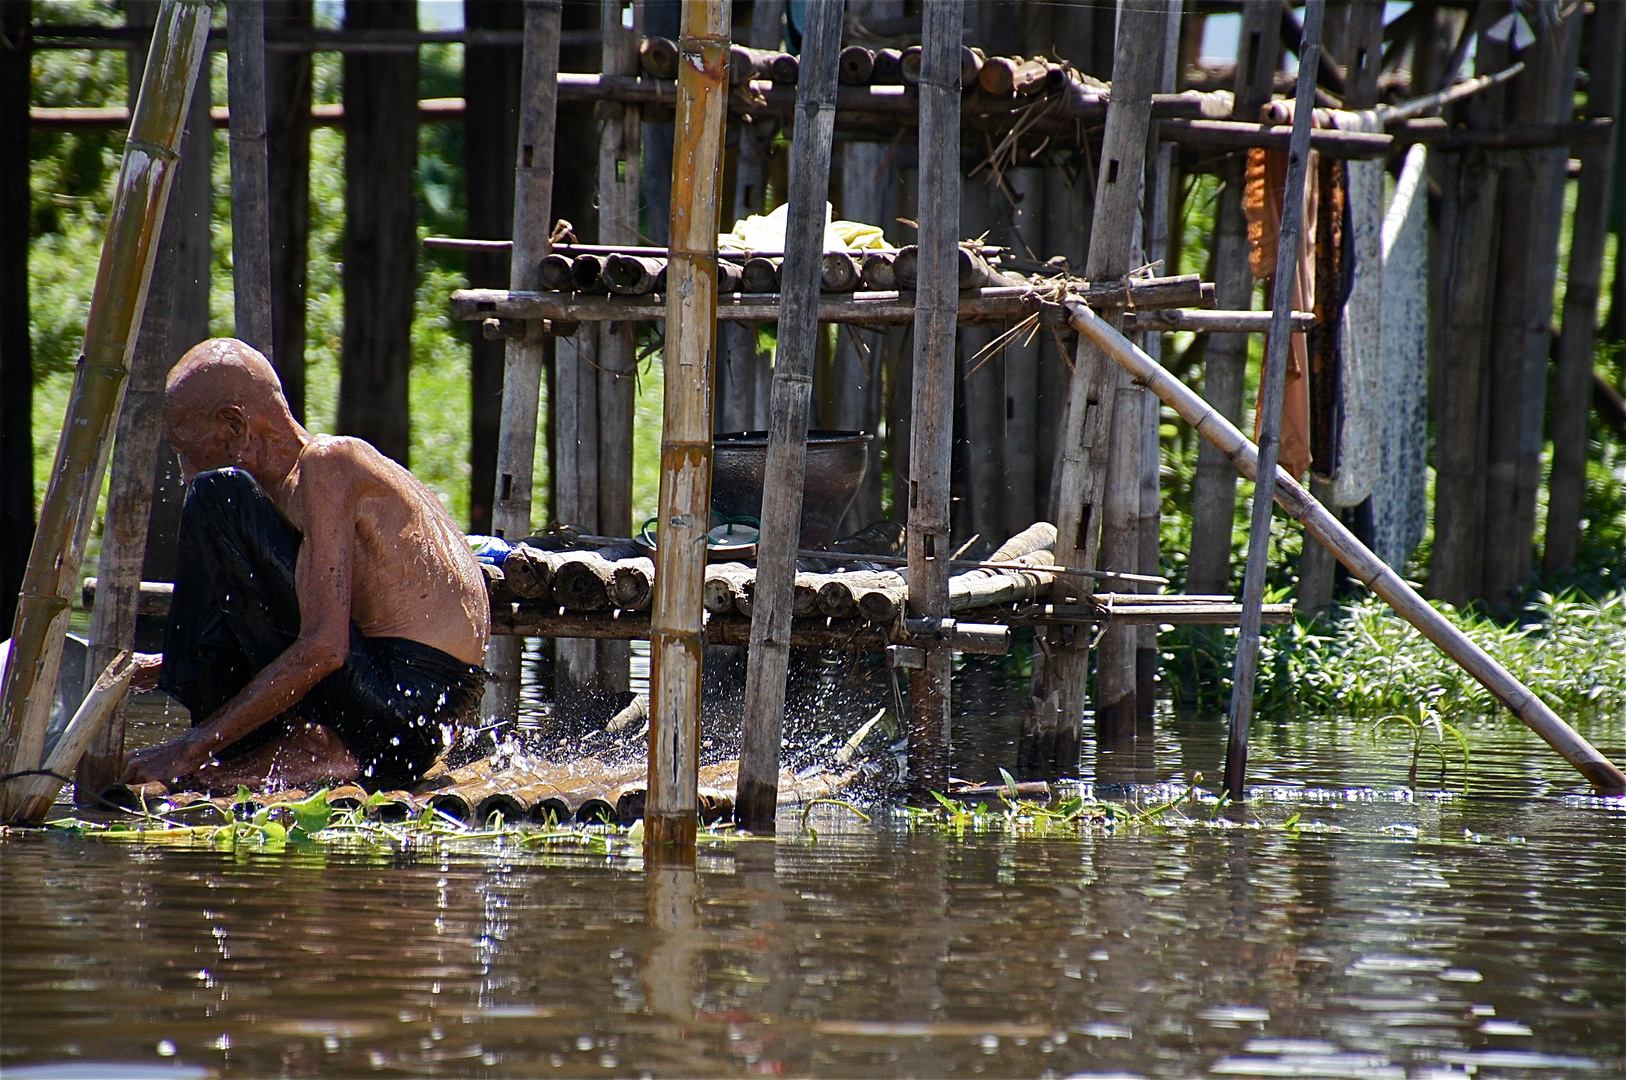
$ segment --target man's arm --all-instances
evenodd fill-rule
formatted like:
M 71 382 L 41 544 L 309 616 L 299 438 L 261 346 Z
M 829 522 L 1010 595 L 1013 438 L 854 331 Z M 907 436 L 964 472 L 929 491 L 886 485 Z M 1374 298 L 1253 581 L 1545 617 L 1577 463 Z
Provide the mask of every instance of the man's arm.
M 205 722 L 174 741 L 130 756 L 125 782 L 168 781 L 191 773 L 214 758 L 215 754 L 285 712 L 328 675 L 342 667 L 348 657 L 351 604 L 351 563 L 355 541 L 358 472 L 342 444 L 313 447 L 301 460 L 300 494 L 306 510 L 305 532 L 296 566 L 295 583 L 301 618 L 299 637 L 278 657 L 252 679 L 248 685 Z

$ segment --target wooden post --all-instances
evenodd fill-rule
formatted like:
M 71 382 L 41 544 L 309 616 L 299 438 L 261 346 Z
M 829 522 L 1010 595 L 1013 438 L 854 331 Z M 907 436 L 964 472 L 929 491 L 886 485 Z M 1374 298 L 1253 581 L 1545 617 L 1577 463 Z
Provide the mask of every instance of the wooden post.
M 518 140 L 522 49 L 512 44 L 469 44 L 464 47 L 465 159 L 476 166 L 465 169 L 469 237 L 482 239 L 510 239 L 514 215 L 514 157 Z M 490 534 L 503 401 L 504 341 L 487 339 L 475 324 L 470 340 L 470 531 Z M 509 0 L 465 0 L 465 23 L 470 30 L 521 30 L 525 8 Z M 472 251 L 467 256 L 468 281 L 473 288 L 508 288 L 509 254 L 502 252 Z
M 701 672 L 705 642 L 702 594 L 710 510 L 712 443 L 712 371 L 715 352 L 717 287 L 716 224 L 726 109 L 730 0 L 683 0 L 676 131 L 673 161 L 662 446 L 655 589 L 651 620 L 651 670 L 646 858 L 692 860 L 696 833 Z
M 265 0 L 232 0 L 228 8 L 228 93 L 230 117 L 231 192 L 235 336 L 273 359 L 266 96 Z
M 1300 67 L 1276 255 L 1271 330 L 1269 334 L 1258 408 L 1261 414 L 1257 469 L 1265 477 L 1276 475 L 1288 351 L 1290 346 L 1292 303 L 1301 238 L 1309 146 L 1325 0 L 1307 0 L 1299 54 Z M 1229 734 L 1225 770 L 1225 788 L 1234 802 L 1246 799 L 1246 765 L 1269 541 L 1272 501 L 1267 490 L 1254 498 L 1242 600 L 1242 609 L 1229 712 Z
M 416 199 L 413 188 L 418 146 L 418 56 L 412 53 L 345 53 L 344 62 L 346 123 L 345 186 L 344 323 L 337 422 L 338 432 L 363 438 L 384 454 L 406 465 L 410 446 L 409 385 L 412 323 L 417 275 Z M 345 27 L 374 30 L 417 29 L 417 0 L 369 0 L 345 7 Z
M 1504 668 L 1423 599 L 1279 466 L 1275 474 L 1274 500 L 1313 537 L 1333 550 L 1351 573 L 1481 683 L 1583 775 L 1599 794 L 1626 794 L 1626 776 Z M 1132 377 L 1172 407 L 1206 439 L 1220 448 L 1246 478 L 1257 479 L 1261 451 L 1208 403 L 1146 355 L 1082 303 L 1068 303 L 1072 326 L 1101 345 Z
M 1159 575 L 1161 559 L 1161 455 L 1160 431 L 1161 405 L 1155 395 L 1143 392 L 1137 526 L 1137 572 L 1147 575 Z M 1147 240 L 1144 262 L 1164 261 L 1160 273 L 1171 273 L 1170 265 L 1178 259 L 1177 244 L 1171 244 L 1171 205 L 1175 180 L 1174 145 L 1160 142 L 1157 121 L 1151 121 L 1148 142 L 1147 191 L 1143 230 Z M 1159 666 L 1158 627 L 1152 623 L 1137 628 L 1135 661 L 1137 738 L 1152 738 Z M 1169 94 L 1177 91 L 1181 69 L 1179 61 L 1182 36 L 1182 1 L 1170 4 L 1165 25 L 1159 92 Z M 1143 347 L 1155 358 L 1161 358 L 1162 335 L 1154 332 L 1146 335 Z M 1142 585 L 1139 591 L 1152 591 L 1152 586 Z
M 1566 180 L 1567 147 L 1515 150 L 1504 157 L 1501 216 L 1487 404 L 1483 597 L 1500 610 L 1510 613 L 1531 566 L 1542 449 L 1553 291 Z M 1582 13 L 1577 7 L 1563 23 L 1543 25 L 1524 71 L 1511 83 L 1512 121 L 1534 123 L 1567 120 L 1573 113 L 1574 79 Z
M 270 52 L 265 58 L 265 82 L 272 347 L 269 354 L 278 373 L 293 416 L 303 424 L 305 417 L 305 363 L 312 70 L 312 55 L 308 50 Z M 285 35 L 309 31 L 313 16 L 311 0 L 265 0 L 266 26 Z
M 1058 563 L 1073 568 L 1094 568 L 1099 547 L 1103 568 L 1134 573 L 1138 551 L 1134 525 L 1138 515 L 1143 407 L 1140 389 L 1130 385 L 1094 344 L 1081 338 L 1074 364 L 1054 474 Z M 1120 14 L 1114 62 L 1118 88 L 1109 106 L 1097 178 L 1095 211 L 1085 275 L 1092 280 L 1115 280 L 1134 270 L 1134 237 L 1141 210 L 1141 191 L 1152 96 L 1158 85 L 1168 5 L 1164 0 L 1154 4 L 1126 6 Z M 1047 750 L 1038 759 L 1059 775 L 1076 769 L 1088 671 L 1088 644 L 1076 635 L 1071 643 L 1051 642 L 1050 685 L 1042 697 L 1034 733 Z M 1110 648 L 1104 648 L 1098 666 L 1097 735 L 1104 744 L 1133 737 L 1135 681 L 1135 631 L 1115 628 Z M 1058 583 L 1058 600 L 1079 590 L 1079 585 Z
M 511 253 L 509 278 L 513 289 L 538 289 L 540 260 L 548 253 L 562 0 L 526 0 Z M 520 337 L 509 339 L 505 351 L 502 411 L 492 521 L 494 534 L 517 540 L 530 533 L 537 423 L 544 351 L 540 326 L 532 323 Z M 488 650 L 488 666 L 494 675 L 483 709 L 486 716 L 513 721 L 518 715 L 521 638 L 494 640 Z
M 769 436 L 763 486 L 762 521 L 753 604 L 738 787 L 735 802 L 736 821 L 749 828 L 772 832 L 777 804 L 780 749 L 790 648 L 793 590 L 799 541 L 813 362 L 818 338 L 817 317 L 842 24 L 842 0 L 813 0 L 807 5 L 796 106 L 798 120 L 791 146 L 791 186 L 782 269 L 778 349 L 773 376 Z
M 716 426 L 719 431 L 756 430 L 766 426 L 768 410 L 767 388 L 772 366 L 771 354 L 760 347 L 756 323 L 730 323 L 720 328 L 720 345 L 718 353 Z M 764 213 L 773 133 L 771 120 L 759 119 L 739 125 L 737 151 L 735 156 L 732 218 L 721 222 L 722 229 L 749 215 Z M 784 0 L 756 0 L 746 38 L 750 47 L 765 50 L 778 50 L 783 40 Z
M 550 470 L 554 520 L 600 535 L 598 510 L 599 468 L 598 344 L 601 323 L 583 322 L 573 334 L 555 338 L 553 379 L 551 383 L 553 451 Z M 554 640 L 555 699 L 568 715 L 575 715 L 583 695 L 592 691 L 597 683 L 597 646 L 593 640 L 562 638 Z
M 68 618 L 78 586 L 78 575 L 110 448 L 109 433 L 121 404 L 132 346 L 136 338 L 186 114 L 205 49 L 212 3 L 169 0 L 160 9 L 120 171 L 89 315 L 84 348 L 14 620 L 10 658 L 6 666 L 0 712 L 5 737 L 0 772 L 39 768 Z M 10 787 L 0 798 L 0 818 L 9 820 L 17 805 Z
M 1543 561 L 1543 569 L 1552 574 L 1573 564 L 1580 542 L 1591 412 L 1593 371 L 1613 154 L 1618 141 L 1612 129 L 1608 141 L 1583 147 L 1579 153 L 1581 161 L 1554 391 L 1552 428 L 1553 450 Z M 1586 114 L 1589 119 L 1614 118 L 1620 93 L 1622 52 L 1626 47 L 1626 4 L 1596 5 L 1588 29 L 1588 82 Z
M 1431 183 L 1442 190 L 1431 239 L 1431 354 L 1434 358 L 1430 394 L 1435 432 L 1435 532 L 1426 595 L 1460 606 L 1480 597 L 1484 556 L 1485 423 L 1486 369 L 1490 343 L 1500 170 L 1485 150 L 1430 154 Z M 1470 130 L 1492 130 L 1501 126 L 1506 88 L 1498 85 L 1468 99 L 1463 106 Z M 1485 75 L 1506 68 L 1509 56 L 1506 44 L 1480 34 L 1476 50 L 1477 71 Z M 1474 16 L 1483 26 L 1488 7 Z
M 1200 444 L 1192 494 L 1192 536 L 1186 587 L 1195 594 L 1230 592 L 1230 565 L 1236 501 L 1236 474 L 1227 461 L 1208 443 Z M 1231 154 L 1224 165 L 1224 183 L 1216 210 L 1212 257 L 1217 307 L 1229 310 L 1247 310 L 1253 306 L 1254 281 L 1249 264 L 1247 230 L 1243 206 L 1246 153 Z M 1279 51 L 1278 27 L 1282 9 L 1281 0 L 1245 0 L 1234 86 L 1236 120 L 1257 122 L 1260 108 L 1270 100 Z M 1213 334 L 1205 342 L 1203 381 L 1205 396 L 1230 422 L 1241 423 L 1248 343 L 1244 334 Z
M 955 354 L 958 308 L 957 234 L 959 222 L 962 0 L 940 0 L 923 8 L 919 128 L 919 255 L 915 321 L 907 537 L 910 617 L 937 621 L 949 617 L 947 585 L 950 555 L 950 477 L 952 452 Z M 946 643 L 926 650 L 924 666 L 910 670 L 908 739 L 911 783 L 915 797 L 946 789 L 950 730 L 952 654 Z
M 31 204 L 29 155 L 20 149 L 29 145 L 29 109 L 31 89 L 30 0 L 0 0 L 0 145 L 14 148 L 0 159 L 0 625 L 11 626 L 34 532 L 32 417 L 32 379 L 28 267 Z
M 624 322 L 599 324 L 598 361 L 598 526 L 603 533 L 615 536 L 632 536 L 633 435 L 636 380 L 636 344 L 634 323 Z M 641 118 L 636 106 L 611 104 L 606 111 L 601 132 L 598 182 L 599 202 L 599 241 L 604 244 L 633 244 L 639 241 Z M 602 0 L 602 66 L 605 74 L 637 75 L 638 27 L 625 28 L 621 19 L 623 0 Z M 599 643 L 599 673 L 603 689 L 613 694 L 630 689 L 630 650 L 625 642 Z

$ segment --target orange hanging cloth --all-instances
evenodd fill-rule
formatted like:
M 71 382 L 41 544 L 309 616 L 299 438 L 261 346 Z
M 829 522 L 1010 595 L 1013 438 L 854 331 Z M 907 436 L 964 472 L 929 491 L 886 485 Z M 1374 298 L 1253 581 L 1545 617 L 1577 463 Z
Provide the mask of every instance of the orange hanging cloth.
M 1276 274 L 1278 242 L 1288 159 L 1286 151 L 1269 151 L 1255 147 L 1248 152 L 1244 206 L 1248 226 L 1250 266 L 1255 277 L 1268 280 Z M 1304 332 L 1293 332 L 1290 338 L 1280 431 L 1279 464 L 1296 478 L 1302 478 L 1312 465 L 1309 345 Z M 1314 293 L 1316 238 L 1316 153 L 1311 152 L 1306 173 L 1306 187 L 1299 258 L 1294 269 L 1293 310 L 1309 310 Z M 1255 441 L 1259 438 L 1262 416 L 1256 407 L 1254 431 Z

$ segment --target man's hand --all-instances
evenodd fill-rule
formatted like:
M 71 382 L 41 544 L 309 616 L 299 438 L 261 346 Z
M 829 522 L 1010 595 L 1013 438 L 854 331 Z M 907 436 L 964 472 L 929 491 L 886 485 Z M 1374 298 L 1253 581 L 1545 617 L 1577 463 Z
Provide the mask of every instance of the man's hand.
M 148 691 L 156 689 L 158 685 L 164 658 L 162 653 L 142 653 L 138 652 L 133 654 L 135 663 L 135 670 L 129 685 L 130 692 Z
M 138 784 L 156 781 L 167 784 L 193 773 L 210 759 L 210 753 L 188 734 L 170 742 L 141 750 L 129 755 L 122 779 L 125 784 Z

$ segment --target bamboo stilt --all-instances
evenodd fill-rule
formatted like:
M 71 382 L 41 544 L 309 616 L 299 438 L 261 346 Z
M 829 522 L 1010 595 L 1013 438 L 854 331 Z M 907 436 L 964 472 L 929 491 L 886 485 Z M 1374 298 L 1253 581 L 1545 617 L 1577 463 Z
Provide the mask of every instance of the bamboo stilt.
M 0 158 L 0 625 L 11 625 L 34 531 L 33 440 L 33 378 L 28 265 L 32 208 L 29 155 L 16 149 Z M 21 149 L 29 144 L 32 73 L 31 5 L 29 0 L 0 0 L 0 145 Z
M 1564 300 L 1563 327 L 1554 381 L 1552 430 L 1553 454 L 1542 568 L 1551 574 L 1572 565 L 1578 550 L 1585 493 L 1595 347 L 1611 184 L 1610 165 L 1617 141 L 1613 134 L 1609 142 L 1580 149 L 1581 166 Z M 1586 118 L 1614 118 L 1621 85 L 1622 52 L 1626 49 L 1626 4 L 1596 5 L 1588 28 L 1589 52 Z
M 1319 66 L 1325 0 L 1307 0 L 1299 52 L 1300 66 L 1295 102 L 1295 114 L 1276 253 L 1277 272 L 1273 291 L 1272 330 L 1268 338 L 1259 407 L 1261 414 L 1257 469 L 1266 477 L 1276 474 L 1290 332 L 1295 267 L 1299 258 L 1316 71 Z M 1234 802 L 1246 799 L 1246 768 L 1252 708 L 1270 530 L 1271 499 L 1255 495 L 1242 597 L 1243 611 L 1233 677 L 1225 774 L 1225 788 Z
M 39 768 L 67 622 L 110 446 L 109 434 L 123 397 L 131 349 L 136 339 L 186 114 L 206 45 L 213 5 L 205 0 L 169 0 L 160 10 L 119 176 L 88 320 L 84 347 L 15 618 L 0 710 L 5 737 L 2 772 Z M 0 801 L 0 819 L 10 820 L 18 806 L 9 792 Z
M 633 323 L 600 324 L 598 348 L 598 525 L 606 534 L 619 536 L 632 534 L 633 435 L 636 380 L 636 344 Z M 599 241 L 608 245 L 637 242 L 641 167 L 641 119 L 635 106 L 626 105 L 610 110 L 601 133 L 599 168 Z M 606 74 L 636 75 L 638 36 L 636 24 L 631 30 L 621 25 L 621 0 L 604 0 L 601 23 L 603 68 Z M 617 642 L 599 645 L 599 674 L 604 690 L 613 694 L 630 688 L 630 650 Z
M 1097 564 L 1098 549 L 1106 569 L 1133 571 L 1138 549 L 1133 527 L 1139 506 L 1140 425 L 1144 414 L 1139 394 L 1087 339 L 1081 339 L 1070 382 L 1054 479 L 1058 562 L 1066 567 L 1089 568 Z M 1085 276 L 1093 280 L 1118 279 L 1134 269 L 1133 237 L 1141 209 L 1141 191 L 1152 96 L 1157 87 L 1168 3 L 1125 7 L 1118 28 L 1114 65 L 1120 89 L 1109 107 L 1097 177 L 1095 212 Z M 1088 648 L 1081 638 L 1069 644 L 1054 642 L 1049 651 L 1049 681 L 1025 738 L 1039 748 L 1030 760 L 1060 776 L 1076 769 L 1088 673 Z M 1119 633 L 1100 657 L 1096 725 L 1103 741 L 1133 735 L 1135 679 L 1133 631 Z M 1079 586 L 1058 581 L 1058 602 Z
M 683 0 L 672 191 L 671 234 L 656 586 L 652 609 L 649 771 L 645 842 L 646 857 L 692 860 L 696 833 L 701 672 L 705 644 L 702 594 L 710 510 L 712 439 L 712 382 L 716 335 L 716 226 L 726 108 L 730 5 L 727 0 Z
M 549 252 L 549 216 L 553 187 L 557 80 L 562 0 L 526 0 L 519 122 L 510 275 L 512 288 L 538 288 L 541 259 Z M 496 535 L 516 539 L 530 534 L 537 424 L 544 352 L 540 326 L 532 323 L 520 337 L 509 339 L 505 350 L 501 428 L 499 434 L 492 528 Z M 518 717 L 521 645 L 517 642 L 494 641 L 488 651 L 488 666 L 494 675 L 483 706 L 484 716 L 512 720 Z
M 1274 500 L 1314 538 L 1332 549 L 1349 571 L 1482 684 L 1591 782 L 1598 794 L 1626 794 L 1626 776 L 1558 716 L 1547 705 L 1422 598 L 1289 475 L 1277 467 Z M 1197 429 L 1202 436 L 1220 448 L 1246 478 L 1257 478 L 1260 450 L 1201 397 L 1153 361 L 1082 303 L 1068 302 L 1072 326 L 1101 344 L 1114 360 Z
M 744 721 L 736 802 L 738 822 L 747 827 L 772 831 L 778 797 L 779 758 L 789 657 L 796 556 L 800 531 L 812 371 L 818 336 L 817 316 L 842 23 L 842 0 L 815 0 L 807 5 L 798 88 L 798 124 L 792 144 L 791 187 L 786 229 L 778 351 L 774 368 L 757 578 L 753 595 L 752 642 L 746 681 Z
M 949 614 L 947 588 L 950 554 L 950 479 L 952 451 L 956 322 L 958 310 L 957 208 L 960 200 L 961 35 L 964 20 L 962 0 L 940 0 L 923 8 L 920 102 L 918 205 L 927 212 L 920 215 L 909 466 L 907 537 L 910 574 L 909 615 L 924 619 L 945 619 Z M 917 797 L 946 788 L 949 744 L 951 654 L 947 646 L 927 649 L 924 667 L 910 670 L 908 735 L 911 784 Z

